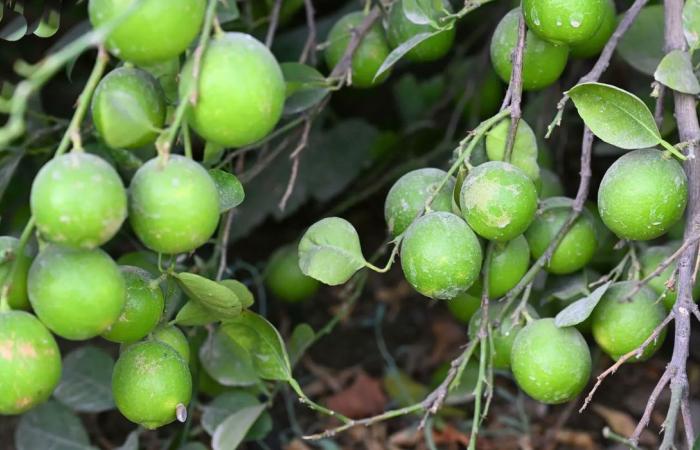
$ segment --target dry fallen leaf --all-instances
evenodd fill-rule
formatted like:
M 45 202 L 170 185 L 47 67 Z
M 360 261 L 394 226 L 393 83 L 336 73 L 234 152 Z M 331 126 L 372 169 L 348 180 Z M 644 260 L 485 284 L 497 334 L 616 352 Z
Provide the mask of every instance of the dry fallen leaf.
M 562 429 L 557 432 L 556 437 L 557 442 L 566 446 L 584 450 L 596 450 L 599 448 L 590 434 L 586 432 L 573 430 Z
M 380 380 L 371 377 L 363 371 L 359 371 L 351 385 L 344 390 L 327 398 L 326 405 L 331 409 L 351 418 L 357 419 L 374 415 L 383 412 L 387 399 L 382 389 Z
M 598 404 L 592 404 L 592 409 L 605 421 L 612 431 L 623 436 L 628 436 L 632 435 L 637 423 L 629 414 Z M 640 443 L 650 444 L 654 445 L 658 443 L 657 437 L 647 430 L 645 430 L 640 437 Z
M 292 441 L 286 446 L 285 445 L 284 450 L 310 450 L 312 449 L 308 446 L 301 440 L 297 438 Z

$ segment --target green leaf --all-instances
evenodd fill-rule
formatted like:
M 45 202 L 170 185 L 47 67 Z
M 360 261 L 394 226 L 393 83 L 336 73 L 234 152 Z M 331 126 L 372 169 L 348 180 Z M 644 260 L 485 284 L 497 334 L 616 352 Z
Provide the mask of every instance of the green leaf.
M 557 314 L 555 318 L 555 325 L 560 328 L 572 326 L 576 325 L 585 321 L 590 315 L 612 283 L 613 282 L 608 282 L 593 291 L 590 295 L 572 303 Z
M 220 169 L 210 169 L 209 173 L 216 184 L 219 196 L 220 212 L 225 212 L 241 204 L 245 198 L 245 193 L 242 184 L 235 175 Z
M 231 279 L 229 279 L 218 282 L 222 285 L 226 287 L 230 290 L 235 293 L 238 298 L 242 308 L 248 308 L 254 304 L 254 297 L 250 290 L 244 284 L 239 281 Z
M 393 49 L 389 55 L 385 59 L 380 67 L 375 74 L 374 80 L 376 80 L 395 65 L 404 55 L 424 41 L 442 32 L 442 30 L 436 30 L 438 31 L 419 33 L 414 35 L 408 40 L 402 43 L 397 47 Z
M 665 56 L 664 47 L 664 16 L 663 5 L 651 5 L 643 8 L 629 29 L 621 39 L 617 47 L 618 54 L 635 69 L 647 75 L 653 75 L 661 59 Z
M 259 377 L 268 380 L 287 380 L 291 378 L 291 365 L 282 339 L 277 330 L 263 317 L 250 311 L 244 311 L 240 316 L 223 324 L 221 328 L 228 336 L 248 352 L 252 358 L 253 364 Z
M 442 0 L 405 0 L 402 2 L 404 15 L 412 22 L 416 24 L 423 25 L 428 24 L 435 28 L 440 28 L 440 24 L 435 19 L 441 15 L 449 13 L 445 5 Z
M 358 235 L 354 227 L 347 221 L 341 218 L 332 217 L 321 220 L 310 227 L 303 236 L 299 245 L 299 265 L 304 274 L 329 285 L 338 285 L 346 282 L 359 270 L 365 266 L 366 262 L 362 252 Z
M 15 442 L 16 450 L 36 450 L 40 449 L 61 450 L 97 450 L 90 443 L 89 437 L 80 419 L 66 407 L 57 402 L 49 401 L 22 415 L 15 433 Z
M 111 356 L 104 351 L 92 346 L 85 346 L 72 351 L 64 357 L 61 380 L 54 393 L 55 398 L 73 410 L 79 412 L 90 412 L 95 413 L 109 410 L 115 407 L 112 395 L 111 380 L 114 362 Z
M 638 149 L 652 147 L 662 143 L 662 139 L 652 114 L 642 100 L 630 93 L 614 86 L 600 83 L 584 83 L 573 87 L 568 93 L 576 106 L 581 117 L 586 124 L 597 137 L 610 144 L 625 149 Z
M 259 379 L 255 371 L 251 357 L 248 352 L 228 336 L 220 327 L 215 332 L 211 333 L 199 352 L 200 361 L 208 374 L 218 382 L 225 386 L 248 386 L 258 383 Z
M 233 414 L 244 408 L 262 404 L 256 396 L 244 390 L 234 390 L 222 394 L 218 396 L 210 403 L 203 407 L 203 412 L 201 420 L 201 424 L 205 431 L 213 436 L 217 427 Z M 268 412 L 264 412 L 249 429 L 244 439 L 246 441 L 263 439 L 272 429 L 272 419 Z
M 179 285 L 190 298 L 197 301 L 211 311 L 217 314 L 220 319 L 227 319 L 235 317 L 241 313 L 242 307 L 240 302 L 235 293 L 228 288 L 216 282 L 195 274 L 183 272 L 175 275 Z
M 248 407 L 240 410 L 230 416 L 218 426 L 212 438 L 212 444 L 213 450 L 236 450 L 250 429 L 265 409 L 265 405 L 257 405 Z
M 238 19 L 240 15 L 236 0 L 220 0 L 217 6 L 217 10 L 216 15 L 218 20 L 220 24 L 224 24 Z
M 205 445 L 199 442 L 189 442 L 178 449 L 181 450 L 209 450 Z
M 174 320 L 174 323 L 182 326 L 200 326 L 216 322 L 219 320 L 216 315 L 201 304 L 194 300 L 189 300 L 178 312 Z
M 284 113 L 288 115 L 294 114 L 305 111 L 316 105 L 326 97 L 330 91 L 330 86 L 328 81 L 319 71 L 312 67 L 304 64 L 293 62 L 287 62 L 280 65 L 286 84 L 286 98 L 284 108 Z
M 21 160 L 24 155 L 24 151 L 17 151 L 5 150 L 0 156 L 0 200 L 2 200 L 6 190 Z
M 686 0 L 683 12 L 683 26 L 686 39 L 691 49 L 696 49 L 700 43 L 700 0 Z
M 213 165 L 218 163 L 223 155 L 225 150 L 225 147 L 215 143 L 207 141 L 204 148 L 203 165 L 207 167 L 211 167 Z
M 688 94 L 695 95 L 700 93 L 700 84 L 694 72 L 690 55 L 686 52 L 679 50 L 673 50 L 663 58 L 654 74 L 654 78 L 660 83 L 676 91 Z
M 295 366 L 309 347 L 313 342 L 316 336 L 314 331 L 307 323 L 301 323 L 294 328 L 288 344 L 288 351 L 292 367 Z

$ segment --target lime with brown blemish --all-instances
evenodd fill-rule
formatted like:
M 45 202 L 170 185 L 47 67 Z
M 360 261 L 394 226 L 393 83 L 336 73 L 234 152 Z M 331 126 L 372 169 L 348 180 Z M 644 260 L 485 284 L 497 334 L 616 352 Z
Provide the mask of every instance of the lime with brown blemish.
M 471 171 L 463 183 L 460 193 L 460 204 L 462 213 L 469 226 L 478 234 L 486 239 L 504 242 L 511 240 L 520 235 L 526 230 L 532 221 L 537 210 L 537 190 L 532 182 L 525 173 L 513 165 L 508 163 L 497 161 L 491 161 L 478 166 Z
M 217 228 L 219 217 L 219 199 L 216 185 L 206 170 L 198 163 L 188 158 L 178 155 L 170 155 L 166 161 L 160 157 L 154 158 L 142 165 L 132 179 L 129 189 L 129 210 L 130 222 L 137 236 L 147 247 L 156 252 L 168 254 L 182 253 L 192 251 L 207 242 Z
M 407 230 L 401 246 L 401 263 L 404 275 L 409 283 L 419 292 L 428 297 L 440 299 L 450 299 L 467 290 L 476 280 L 480 272 L 482 261 L 482 252 L 480 244 L 475 234 L 461 218 L 451 213 L 443 212 L 433 212 L 423 216 L 414 222 Z
M 11 415 L 20 414 L 47 400 L 59 382 L 61 373 L 61 356 L 55 339 L 45 326 L 34 316 L 22 311 L 0 312 L 0 415 Z
M 31 266 L 28 277 L 28 291 L 31 304 L 39 319 L 55 334 L 70 340 L 82 340 L 97 336 L 104 332 L 119 318 L 126 301 L 126 286 L 119 268 L 107 254 L 99 249 L 89 250 L 50 245 L 41 251 Z
M 80 152 L 74 152 L 52 159 L 40 169 L 32 185 L 30 201 L 31 210 L 39 231 L 46 240 L 63 245 L 85 248 L 93 248 L 101 245 L 108 241 L 117 233 L 127 215 L 127 196 L 121 179 L 114 168 L 102 159 L 94 155 Z
M 138 267 L 122 266 L 120 270 L 124 278 L 126 289 L 126 303 L 118 319 L 103 333 L 102 337 L 112 342 L 125 343 L 135 342 L 145 337 L 158 323 L 163 313 L 164 305 L 164 298 L 161 289 L 148 272 Z
M 403 233 L 426 206 L 427 199 L 435 195 L 429 207 L 433 211 L 443 211 L 448 212 L 452 210 L 452 201 L 451 197 L 455 186 L 455 179 L 442 170 L 434 168 L 422 168 L 407 173 L 397 180 L 391 188 L 386 198 L 384 208 L 384 217 L 390 232 L 395 237 Z M 439 192 L 435 192 L 441 184 L 443 180 L 447 180 Z
M 157 341 L 147 341 L 131 346 L 121 354 L 114 367 L 112 382 L 112 391 L 117 408 L 128 419 L 149 429 L 154 429 L 172 422 L 176 419 L 178 405 L 188 406 L 192 393 L 192 380 L 188 365 L 172 347 Z

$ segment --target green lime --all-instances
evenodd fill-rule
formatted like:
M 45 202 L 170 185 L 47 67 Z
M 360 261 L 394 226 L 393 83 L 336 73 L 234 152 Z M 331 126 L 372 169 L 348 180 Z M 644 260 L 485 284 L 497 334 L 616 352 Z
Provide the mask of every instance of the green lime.
M 189 341 L 182 331 L 177 327 L 173 325 L 164 325 L 157 328 L 150 334 L 150 340 L 154 340 L 168 345 L 177 351 L 178 354 L 182 357 L 184 361 L 189 362 L 191 357 Z
M 496 323 L 502 313 L 505 303 L 494 303 L 489 305 L 489 321 L 492 327 L 493 327 L 491 337 L 493 344 L 493 352 L 492 359 L 493 367 L 497 369 L 509 369 L 511 362 L 511 356 L 513 344 L 517 335 L 523 326 L 520 322 L 513 323 L 511 310 L 505 315 L 501 323 Z M 476 339 L 481 326 L 482 312 L 480 308 L 472 317 L 469 323 L 468 334 L 471 340 Z
M 143 250 L 145 251 L 138 251 L 126 253 L 122 255 L 117 259 L 117 263 L 122 266 L 133 266 L 147 271 L 153 277 L 158 277 L 162 273 L 158 267 L 158 255 L 152 252 Z
M 11 415 L 20 414 L 47 400 L 59 382 L 61 374 L 61 356 L 54 337 L 39 320 L 32 315 L 22 311 L 0 312 L 0 415 Z
M 112 391 L 117 408 L 128 419 L 149 429 L 154 429 L 172 422 L 176 419 L 176 410 L 179 405 L 187 406 L 192 396 L 192 380 L 187 364 L 172 347 L 155 341 L 148 341 L 131 346 L 121 354 L 114 367 L 112 379 Z
M 564 403 L 573 399 L 585 388 L 591 373 L 591 356 L 586 341 L 578 330 L 572 327 L 558 328 L 550 317 L 531 322 L 518 333 L 513 344 L 511 355 L 511 367 L 516 381 L 520 388 L 533 398 L 543 403 L 552 404 Z
M 267 136 L 274 128 L 280 119 L 284 105 L 286 88 L 282 72 L 278 63 L 274 56 L 266 46 L 248 34 L 232 32 L 213 39 L 209 44 L 201 61 L 196 104 L 188 110 L 188 122 L 205 140 L 227 147 L 239 147 L 251 144 Z M 192 78 L 194 56 L 184 66 L 181 73 L 180 96 L 184 95 Z
M 300 302 L 313 296 L 320 287 L 320 283 L 314 279 L 303 274 L 299 266 L 299 259 L 296 245 L 287 245 L 277 250 L 272 256 L 269 261 L 265 271 L 265 285 L 276 297 L 286 302 L 293 303 Z
M 511 241 L 495 244 L 490 264 L 489 277 L 489 298 L 496 299 L 503 296 L 518 284 L 529 268 L 530 258 L 530 250 L 527 241 L 523 235 L 519 235 Z
M 602 350 L 615 360 L 639 347 L 652 333 L 655 328 L 665 319 L 666 313 L 664 306 L 657 301 L 657 296 L 653 290 L 645 286 L 630 298 L 626 298 L 636 285 L 633 281 L 614 283 L 606 292 L 594 310 L 592 316 L 592 333 L 595 340 Z M 640 357 L 633 356 L 629 361 L 644 361 L 653 355 L 663 343 L 666 333 L 664 328 L 658 339 L 654 340 L 644 351 Z
M 477 236 L 462 219 L 453 214 L 445 212 L 432 212 L 416 220 L 407 230 L 401 246 L 401 260 L 403 272 L 408 282 L 419 292 L 428 297 L 440 299 L 451 299 L 469 288 L 479 276 L 482 262 L 482 251 Z
M 159 132 L 165 121 L 166 108 L 164 94 L 157 80 L 149 73 L 141 69 L 128 67 L 121 67 L 112 71 L 100 81 L 95 91 L 92 102 L 92 115 L 97 131 L 104 142 L 111 148 L 137 148 L 155 142 Z
M 89 0 L 88 9 L 90 21 L 95 28 L 120 18 L 124 18 L 108 37 L 106 44 L 111 53 L 123 60 L 139 64 L 147 64 L 170 59 L 176 57 L 185 51 L 199 33 L 204 19 L 206 4 L 206 0 Z M 138 1 L 142 1 L 135 8 L 134 4 Z
M 642 276 L 646 277 L 650 275 L 658 268 L 660 264 L 674 253 L 680 246 L 680 242 L 672 242 L 665 245 L 649 247 L 643 250 L 639 258 L 641 264 Z M 667 288 L 666 284 L 671 277 L 675 273 L 676 264 L 672 263 L 667 267 L 657 276 L 653 278 L 648 282 L 648 286 L 659 295 L 665 294 L 663 297 L 663 303 L 667 310 L 671 310 L 675 304 L 677 299 L 677 286 L 672 289 Z M 700 283 L 696 282 L 693 288 L 693 297 L 696 302 L 700 296 Z
M 409 19 L 404 12 L 404 0 L 399 0 L 392 5 L 388 16 L 387 33 L 387 38 L 391 46 L 395 48 L 408 41 L 418 34 L 427 33 L 434 33 L 436 30 L 429 24 L 416 24 Z M 447 54 L 452 47 L 455 38 L 456 30 L 453 26 L 424 40 L 406 53 L 405 58 L 411 61 L 418 62 L 424 62 L 438 60 Z M 435 10 L 433 19 L 438 23 L 445 14 L 445 12 Z M 451 13 L 452 7 L 446 7 L 447 12 Z
M 608 228 L 621 238 L 629 240 L 649 240 L 663 235 L 682 217 L 688 200 L 688 184 L 686 175 L 681 166 L 673 157 L 655 149 L 644 149 L 628 152 L 613 163 L 603 177 L 598 194 L 598 207 L 601 218 Z
M 403 233 L 425 207 L 428 199 L 447 176 L 447 172 L 434 168 L 423 168 L 409 172 L 397 180 L 391 188 L 386 198 L 384 208 L 384 216 L 390 232 L 395 237 Z M 452 211 L 452 201 L 451 197 L 455 186 L 455 181 L 453 177 L 449 177 L 446 183 L 435 196 L 430 206 L 431 211 Z
M 464 118 L 469 122 L 473 110 L 475 109 L 476 118 L 485 119 L 490 117 L 497 113 L 500 108 L 503 99 L 505 88 L 499 76 L 489 67 L 481 82 L 475 90 L 469 101 L 466 102 L 463 113 Z
M 512 151 L 510 163 L 521 170 L 536 184 L 540 178 L 540 170 L 537 161 L 538 153 L 537 140 L 534 132 L 530 126 L 523 120 L 519 120 Z M 503 161 L 511 122 L 510 120 L 505 120 L 500 122 L 489 131 L 486 136 L 485 143 L 486 150 L 489 160 L 494 161 Z
M 454 298 L 447 300 L 446 304 L 453 317 L 463 324 L 468 324 L 470 320 L 479 308 L 481 303 L 480 293 L 482 284 L 477 281 L 470 289 L 457 295 Z
M 145 337 L 158 323 L 163 313 L 164 305 L 164 298 L 160 286 L 152 284 L 154 280 L 149 272 L 137 267 L 123 266 L 120 269 L 126 283 L 126 303 L 118 319 L 101 336 L 110 341 L 121 343 L 135 342 Z
M 522 5 L 524 15 L 528 28 L 534 32 L 543 39 L 556 44 L 577 44 L 589 41 L 593 38 L 600 27 L 606 14 L 607 0 L 523 0 Z
M 462 214 L 471 228 L 483 238 L 504 242 L 513 239 L 524 232 L 532 221 L 537 210 L 537 192 L 534 185 L 524 172 L 511 164 L 499 161 L 490 161 L 476 167 L 469 173 L 460 190 L 460 203 Z
M 545 267 L 548 272 L 555 274 L 567 274 L 575 272 L 584 267 L 593 257 L 597 248 L 597 243 L 595 226 L 590 216 L 584 213 L 580 215 L 558 245 L 549 262 Z M 544 200 L 535 219 L 525 234 L 534 260 L 541 257 L 567 221 L 571 211 L 570 207 L 562 205 L 563 197 L 553 197 Z
M 30 204 L 37 227 L 43 237 L 52 242 L 76 247 L 93 248 L 104 244 L 116 234 L 126 217 L 127 211 L 127 197 L 123 184 L 115 169 L 103 160 L 94 155 L 80 152 L 73 152 L 52 159 L 40 169 L 32 185 Z
M 375 81 L 375 75 L 382 64 L 391 51 L 380 23 L 375 23 L 366 34 L 354 54 L 351 63 L 351 75 L 352 85 L 359 88 L 369 88 L 384 81 L 390 75 L 388 70 Z M 364 12 L 353 12 L 342 17 L 331 29 L 327 39 L 328 43 L 325 53 L 325 59 L 328 66 L 333 69 L 341 60 L 351 39 L 353 34 L 363 21 L 365 17 Z
M 564 196 L 565 192 L 561 180 L 557 174 L 548 169 L 542 168 L 540 172 L 541 185 L 540 198 L 544 199 L 545 198 Z
M 603 49 L 614 32 L 617 26 L 617 18 L 615 4 L 613 0 L 603 0 L 604 8 L 601 21 L 601 24 L 592 37 L 583 41 L 570 46 L 571 52 L 571 56 L 578 58 L 588 58 L 598 55 Z
M 155 157 L 141 166 L 132 179 L 129 189 L 129 213 L 131 225 L 139 239 L 150 249 L 159 253 L 172 254 L 188 252 L 194 250 L 207 242 L 217 228 L 219 217 L 219 200 L 217 188 L 209 173 L 199 164 L 188 158 L 178 155 L 170 155 L 165 163 L 162 157 Z
M 19 246 L 19 239 L 9 236 L 0 236 L 0 248 L 13 254 L 7 261 L 0 263 L 0 285 L 9 282 L 10 284 L 7 298 L 10 308 L 15 309 L 29 309 L 29 301 L 27 291 L 27 278 L 29 269 L 33 259 L 32 254 L 26 246 L 23 254 L 19 254 L 17 250 Z M 16 271 L 13 279 L 8 281 L 7 277 L 12 273 L 13 265 L 17 265 Z
M 553 84 L 561 75 L 566 65 L 568 58 L 568 48 L 550 43 L 540 38 L 531 31 L 527 31 L 525 49 L 523 57 L 523 90 L 538 90 Z M 519 9 L 514 9 L 505 16 L 497 26 L 492 39 L 490 48 L 491 60 L 495 71 L 505 82 L 509 81 L 512 69 L 511 55 L 517 43 L 519 15 Z
M 55 245 L 51 245 L 41 251 L 31 266 L 28 277 L 28 291 L 31 304 L 39 319 L 55 334 L 70 340 L 84 340 L 99 335 L 105 331 L 119 318 L 126 301 L 126 292 L 125 281 L 116 264 L 106 253 L 99 249 L 89 250 L 68 248 Z

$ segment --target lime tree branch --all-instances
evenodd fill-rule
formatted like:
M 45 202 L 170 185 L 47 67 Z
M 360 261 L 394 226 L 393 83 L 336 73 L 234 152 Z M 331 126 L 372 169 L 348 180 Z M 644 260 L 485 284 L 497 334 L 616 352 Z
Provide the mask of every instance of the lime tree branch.
M 520 9 L 518 28 L 518 36 L 516 46 L 511 56 L 512 64 L 512 69 L 508 92 L 510 98 L 511 120 L 503 161 L 510 162 L 518 127 L 522 114 L 521 108 L 523 79 L 522 79 L 524 55 L 526 40 L 527 29 L 522 11 Z
M 617 27 L 605 46 L 594 66 L 589 72 L 579 79 L 578 84 L 586 82 L 591 82 L 598 81 L 609 65 L 614 52 L 620 40 L 628 30 L 634 22 L 642 8 L 648 3 L 648 0 L 636 0 L 624 14 Z M 546 137 L 549 137 L 555 127 L 560 125 L 564 109 L 569 101 L 569 97 L 565 94 L 559 102 L 557 106 L 557 114 L 555 118 L 549 126 Z
M 375 23 L 381 17 L 381 10 L 375 5 L 364 18 L 358 27 L 352 30 L 351 38 L 342 57 L 333 69 L 329 77 L 332 79 L 340 79 L 340 87 L 349 79 L 351 79 L 351 68 L 352 60 L 364 37 Z
M 5 147 L 13 140 L 26 132 L 25 115 L 30 97 L 41 89 L 60 69 L 89 48 L 102 44 L 108 35 L 132 13 L 140 4 L 142 0 L 133 3 L 124 13 L 87 33 L 72 42 L 57 52 L 52 54 L 33 66 L 28 67 L 25 71 L 31 74 L 17 85 L 10 100 L 0 102 L 0 109 L 9 115 L 7 122 L 0 129 L 0 148 Z

